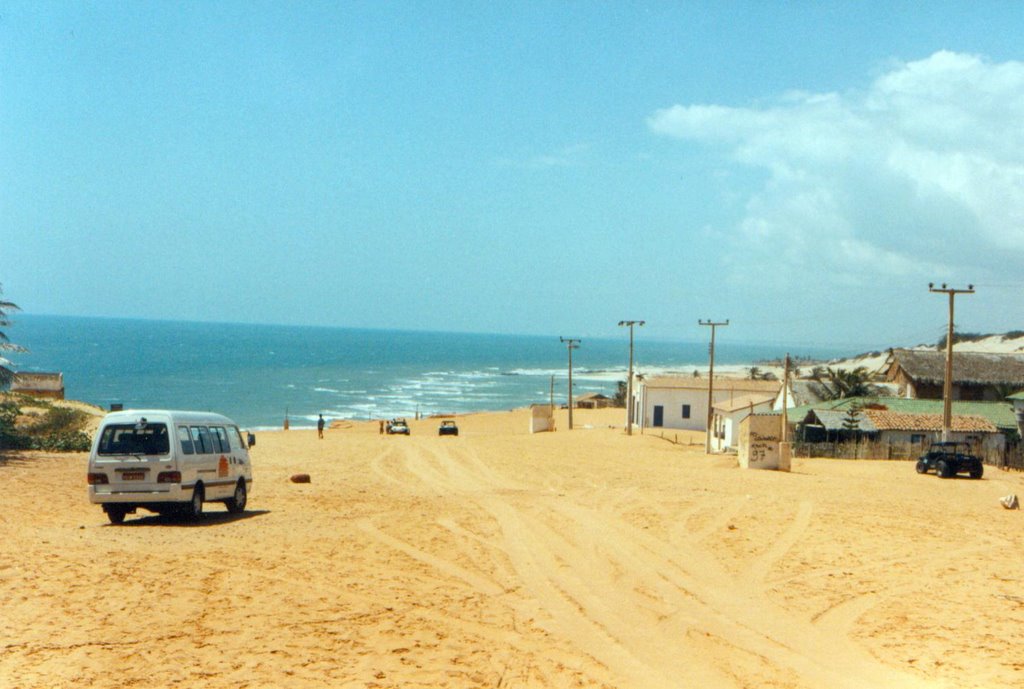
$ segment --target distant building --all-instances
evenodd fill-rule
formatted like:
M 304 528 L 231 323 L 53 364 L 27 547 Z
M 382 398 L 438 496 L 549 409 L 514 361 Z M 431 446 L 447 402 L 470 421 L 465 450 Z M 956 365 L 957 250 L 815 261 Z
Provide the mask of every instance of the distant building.
M 832 442 L 860 439 L 880 442 L 892 445 L 912 445 L 923 446 L 942 438 L 942 400 L 909 400 L 897 398 L 854 398 L 790 410 L 789 422 L 795 426 L 794 438 L 806 442 Z M 955 402 L 953 406 L 952 427 L 952 440 L 969 443 L 978 450 L 1001 451 L 1006 447 L 1009 439 L 1017 437 L 1017 424 L 1009 404 L 981 402 Z M 855 406 L 860 411 L 853 416 L 849 410 Z
M 1024 390 L 1024 355 L 969 352 L 955 352 L 953 357 L 952 386 L 952 399 L 970 401 L 1002 401 L 1011 393 Z M 912 399 L 942 399 L 945 377 L 946 356 L 944 352 L 896 349 L 891 353 L 886 374 L 887 379 L 897 385 L 899 396 Z
M 809 379 L 792 379 L 784 392 L 781 387 L 771 408 L 775 411 L 781 411 L 783 407 L 783 396 L 785 391 L 785 405 L 787 409 L 812 405 L 829 401 L 830 397 L 830 392 L 825 385 L 817 381 Z M 898 387 L 893 383 L 884 383 L 872 382 L 870 386 L 874 396 L 897 395 Z
M 781 386 L 771 408 L 775 411 L 781 411 L 783 407 L 783 399 L 784 393 L 786 398 L 785 403 L 786 408 L 791 408 L 810 405 L 828 400 L 827 391 L 822 384 L 814 380 L 800 379 L 791 379 L 785 391 Z
M 943 422 L 942 414 L 913 414 L 882 410 L 867 409 L 862 412 L 876 427 L 880 441 L 891 445 L 908 443 L 913 444 L 926 445 L 942 439 Z M 972 415 L 952 416 L 950 440 L 966 442 L 975 450 L 1000 451 L 1004 449 L 1006 444 L 1005 437 L 990 421 L 980 416 Z
M 811 423 L 819 429 L 840 430 L 848 409 L 854 406 L 862 409 L 861 419 L 868 419 L 863 412 L 886 411 L 903 415 L 941 417 L 943 410 L 943 401 L 939 399 L 910 399 L 895 397 L 863 397 L 834 400 L 793 408 L 788 411 L 788 423 L 794 427 L 796 438 L 817 441 L 820 436 L 802 426 L 808 420 L 808 412 L 814 411 L 818 420 Z M 1017 419 L 1010 401 L 990 402 L 968 401 L 953 401 L 952 412 L 955 425 L 957 417 L 981 417 L 991 424 L 1008 441 L 1014 441 L 1019 437 Z M 879 430 L 862 421 L 859 431 L 877 440 L 874 433 Z M 828 440 L 836 439 L 829 435 Z
M 707 427 L 709 377 L 673 376 L 656 376 L 638 381 L 633 387 L 634 417 L 642 428 L 667 428 L 704 431 Z M 782 382 L 719 377 L 715 376 L 713 390 L 713 404 L 726 403 L 747 395 L 760 395 L 774 398 L 781 387 Z
M 64 400 L 65 392 L 62 373 L 32 373 L 20 372 L 15 374 L 10 385 L 10 391 L 14 393 L 28 395 L 35 397 Z
M 775 395 L 762 393 L 739 396 L 727 401 L 720 402 L 713 405 L 713 430 L 711 444 L 712 452 L 721 452 L 738 447 L 740 423 L 751 414 L 770 412 L 775 399 Z
M 612 399 L 600 393 L 588 393 L 575 398 L 574 403 L 576 408 L 589 409 L 597 409 L 606 408 L 610 406 Z
M 1024 438 L 1024 392 L 1020 392 L 1009 396 L 1008 400 L 1012 403 L 1018 428 L 1019 437 Z

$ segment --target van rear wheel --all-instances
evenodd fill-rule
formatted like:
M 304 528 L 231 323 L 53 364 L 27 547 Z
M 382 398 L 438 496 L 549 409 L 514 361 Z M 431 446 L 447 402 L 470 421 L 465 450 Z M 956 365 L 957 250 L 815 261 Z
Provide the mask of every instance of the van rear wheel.
M 194 489 L 192 497 L 190 501 L 185 507 L 185 517 L 189 520 L 197 520 L 202 516 L 203 510 L 204 491 L 201 484 L 197 484 Z
M 127 508 L 117 505 L 107 505 L 104 509 L 111 524 L 119 525 L 123 523 L 128 512 Z
M 230 513 L 240 513 L 244 511 L 247 503 L 247 491 L 245 479 L 240 479 L 237 484 L 232 498 L 225 501 L 227 508 Z

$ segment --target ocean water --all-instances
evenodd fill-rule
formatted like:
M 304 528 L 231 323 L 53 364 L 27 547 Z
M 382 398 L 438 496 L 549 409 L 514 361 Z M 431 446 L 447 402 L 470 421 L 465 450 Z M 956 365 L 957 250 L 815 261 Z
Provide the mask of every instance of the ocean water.
M 557 337 L 370 330 L 298 326 L 228 324 L 89 318 L 17 314 L 14 324 L 4 330 L 10 339 L 31 351 L 8 356 L 20 371 L 62 371 L 67 397 L 107 407 L 116 402 L 127 408 L 167 408 L 209 410 L 223 413 L 250 428 L 279 428 L 287 414 L 292 426 L 313 426 L 319 413 L 330 419 L 364 419 L 510 409 L 548 401 L 553 380 L 556 403 L 566 402 L 568 353 Z M 611 396 L 628 368 L 628 333 L 624 328 L 622 339 L 587 339 L 573 354 L 573 382 L 576 395 L 597 391 Z M 634 366 L 641 372 L 690 371 L 707 366 L 707 343 L 650 341 L 637 331 Z M 745 364 L 782 356 L 787 348 L 733 344 L 720 339 L 716 346 L 716 365 Z M 827 358 L 841 353 L 827 350 L 789 349 L 794 354 Z

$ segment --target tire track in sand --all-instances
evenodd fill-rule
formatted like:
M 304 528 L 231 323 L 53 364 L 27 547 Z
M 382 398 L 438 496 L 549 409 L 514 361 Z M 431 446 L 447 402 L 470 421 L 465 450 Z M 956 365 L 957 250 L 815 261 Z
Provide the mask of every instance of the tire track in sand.
M 498 523 L 504 540 L 493 545 L 502 549 L 530 594 L 544 607 L 564 636 L 605 665 L 629 687 L 715 686 L 723 688 L 749 686 L 752 672 L 762 680 L 779 681 L 791 686 L 860 688 L 870 686 L 928 687 L 932 684 L 879 663 L 845 637 L 788 612 L 770 602 L 764 580 L 771 567 L 797 542 L 810 520 L 812 503 L 802 503 L 794 520 L 781 539 L 741 578 L 731 577 L 696 540 L 669 545 L 636 528 L 612 512 L 593 510 L 558 494 L 506 481 L 466 444 L 437 451 L 427 445 L 409 443 L 403 468 L 432 489 L 461 496 L 477 505 Z M 398 542 L 392 545 L 477 587 L 487 585 L 476 575 L 440 557 Z

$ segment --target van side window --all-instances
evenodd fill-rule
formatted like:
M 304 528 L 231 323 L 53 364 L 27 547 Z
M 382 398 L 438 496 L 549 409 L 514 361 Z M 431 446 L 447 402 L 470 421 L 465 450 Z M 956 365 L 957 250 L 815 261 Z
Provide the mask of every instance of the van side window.
M 200 426 L 199 429 L 200 438 L 202 442 L 204 453 L 209 454 L 215 452 L 214 442 L 208 427 Z
M 245 448 L 240 431 L 237 426 L 233 426 L 228 429 L 228 436 L 232 450 L 234 451 L 241 450 Z
M 194 449 L 197 454 L 203 454 L 204 450 L 199 427 L 195 426 L 190 427 L 190 432 L 194 445 Z
M 194 454 L 193 443 L 188 427 L 184 426 L 178 426 L 177 428 L 179 440 L 184 454 L 189 455 Z
M 195 448 L 196 454 L 209 454 L 214 452 L 213 440 L 207 427 L 203 426 L 192 426 L 190 429 Z
M 222 427 L 210 427 L 211 433 L 214 443 L 215 452 L 225 453 L 230 451 L 230 447 L 225 429 Z

